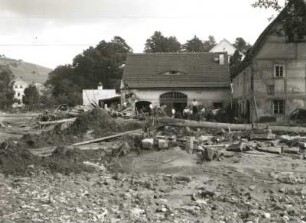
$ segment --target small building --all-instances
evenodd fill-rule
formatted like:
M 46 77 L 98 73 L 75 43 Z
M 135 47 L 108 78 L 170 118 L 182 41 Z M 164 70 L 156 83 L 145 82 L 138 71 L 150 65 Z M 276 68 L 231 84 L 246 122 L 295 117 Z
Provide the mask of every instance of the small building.
M 29 84 L 21 79 L 22 78 L 16 78 L 13 82 L 13 89 L 15 93 L 14 94 L 14 99 L 15 103 L 12 106 L 16 108 L 17 107 L 22 107 L 23 105 L 22 101 L 23 99 L 25 89 L 29 86 Z
M 190 104 L 195 98 L 201 105 L 219 107 L 225 106 L 229 99 L 230 91 L 230 81 L 229 66 L 226 52 L 220 53 L 207 53 L 163 53 L 141 54 L 128 54 L 121 87 L 122 97 L 122 102 L 126 103 L 130 103 L 137 108 L 151 104 L 154 106 L 166 106 L 166 112 L 170 113 L 173 107 L 178 112 L 182 112 L 184 108 Z
M 97 89 L 87 89 L 82 92 L 83 104 L 87 110 L 95 107 L 117 107 L 120 102 L 120 95 L 117 94 L 115 89 L 103 89 L 103 85 L 100 82 Z
M 304 0 L 291 0 L 288 4 L 258 38 L 253 47 L 249 52 L 236 73 L 232 76 L 233 90 L 233 99 L 236 116 L 241 119 L 253 122 L 262 121 L 268 119 L 272 121 L 286 121 L 291 112 L 298 108 L 305 108 L 306 104 L 306 32 L 305 28 L 306 20 L 306 8 Z
M 234 54 L 237 49 L 226 39 L 224 39 L 222 40 L 212 48 L 209 52 L 215 53 L 222 52 L 227 52 L 228 56 L 228 61 L 230 61 L 230 57 L 234 55 Z

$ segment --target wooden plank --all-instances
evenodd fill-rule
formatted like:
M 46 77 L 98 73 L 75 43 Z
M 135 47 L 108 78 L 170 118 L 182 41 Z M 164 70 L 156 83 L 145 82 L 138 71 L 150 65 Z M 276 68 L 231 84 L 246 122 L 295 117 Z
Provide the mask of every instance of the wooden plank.
M 41 121 L 37 122 L 41 125 L 44 125 L 57 124 L 71 122 L 73 122 L 77 119 L 75 118 L 72 118 L 68 119 L 64 119 L 52 121 Z
M 121 136 L 131 133 L 135 133 L 140 131 L 143 129 L 136 129 L 138 130 L 133 130 L 120 133 L 117 134 L 104 137 L 95 139 L 93 140 L 85 141 L 73 144 L 71 145 L 73 146 L 77 146 L 93 143 L 99 142 L 109 139 L 111 139 Z
M 249 124 L 237 124 L 225 123 L 211 122 L 207 122 L 188 120 L 172 118 L 168 118 L 164 117 L 158 119 L 160 125 L 163 126 L 185 127 L 188 126 L 188 127 L 197 128 L 211 128 L 222 129 L 220 128 L 226 129 L 230 128 L 232 130 L 251 130 L 253 125 Z M 264 124 L 256 124 L 255 127 L 258 128 L 263 129 L 269 127 L 272 131 L 279 132 L 301 133 L 306 133 L 306 127 L 284 126 L 268 126 Z

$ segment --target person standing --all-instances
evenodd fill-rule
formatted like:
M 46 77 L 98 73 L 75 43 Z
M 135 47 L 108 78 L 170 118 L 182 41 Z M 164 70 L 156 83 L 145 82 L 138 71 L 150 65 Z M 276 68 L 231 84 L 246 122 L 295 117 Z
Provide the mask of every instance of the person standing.
M 199 104 L 197 100 L 195 99 L 193 99 L 192 103 L 192 107 L 193 115 L 197 115 L 198 111 L 198 106 Z

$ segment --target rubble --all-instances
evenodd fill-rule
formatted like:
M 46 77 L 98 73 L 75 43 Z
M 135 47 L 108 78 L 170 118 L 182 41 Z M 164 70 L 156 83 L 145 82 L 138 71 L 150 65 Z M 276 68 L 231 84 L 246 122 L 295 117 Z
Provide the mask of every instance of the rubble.
M 139 129 L 140 125 L 128 120 L 123 124 L 122 120 L 112 118 L 102 110 L 95 110 L 81 114 L 76 122 L 64 129 L 56 128 L 43 134 L 27 134 L 19 141 L 6 141 L 0 145 L 0 222 L 18 222 L 22 221 L 37 222 L 201 222 L 301 222 L 306 220 L 305 185 L 306 181 L 305 168 L 305 161 L 297 158 L 305 153 L 304 136 L 280 135 L 272 130 L 263 128 L 245 131 L 224 128 L 219 129 L 179 126 L 160 126 L 152 129 L 148 132 L 129 132 L 129 134 L 120 134 L 129 129 Z M 46 150 L 57 142 L 62 145 L 53 147 L 49 154 L 33 155 L 34 151 Z M 105 138 L 105 141 L 97 141 L 97 137 Z M 86 139 L 85 143 L 75 143 Z

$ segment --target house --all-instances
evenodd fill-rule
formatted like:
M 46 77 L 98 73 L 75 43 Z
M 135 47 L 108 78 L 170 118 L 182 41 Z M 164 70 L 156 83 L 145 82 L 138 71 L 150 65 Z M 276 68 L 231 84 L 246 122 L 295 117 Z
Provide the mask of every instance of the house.
M 152 103 L 153 106 L 166 106 L 166 112 L 170 112 L 174 108 L 177 112 L 181 112 L 187 106 L 195 99 L 202 105 L 209 106 L 220 107 L 225 106 L 228 101 L 230 93 L 230 83 L 229 66 L 227 57 L 227 53 L 162 53 L 140 54 L 128 54 L 124 71 L 121 89 L 122 95 L 122 102 L 130 103 L 138 109 L 145 107 Z
M 14 100 L 16 101 L 13 105 L 13 107 L 18 107 L 22 106 L 22 102 L 24 94 L 24 90 L 29 86 L 29 84 L 18 77 L 19 78 L 15 78 L 13 84 L 13 89 L 15 93 L 14 94 Z
M 306 97 L 306 25 L 306 10 L 306 6 L 303 0 L 291 0 L 288 4 L 268 27 L 264 30 L 255 43 L 253 47 L 246 56 L 236 73 L 232 76 L 233 96 L 233 102 L 236 114 L 238 118 L 253 122 L 262 121 L 266 119 L 273 121 L 286 121 L 291 112 L 295 109 L 305 107 Z
M 84 89 L 82 92 L 83 104 L 87 110 L 98 106 L 103 107 L 117 106 L 120 102 L 120 95 L 117 94 L 115 89 L 103 89 L 103 86 L 101 82 L 100 82 L 97 89 Z
M 48 75 L 51 69 L 38 65 L 30 63 L 25 62 L 21 60 L 17 60 L 1 56 L 0 59 L 0 66 L 7 68 L 11 73 L 13 80 L 13 89 L 15 92 L 14 96 L 14 100 L 17 102 L 13 104 L 13 107 L 23 107 L 22 99 L 24 95 L 24 91 L 30 84 L 34 84 L 40 92 L 44 89 L 43 83 L 48 79 Z
M 237 50 L 228 40 L 224 39 L 222 40 L 212 48 L 209 52 L 215 53 L 222 52 L 227 52 L 228 56 L 228 61 L 230 61 L 230 57 L 234 55 L 235 51 Z

